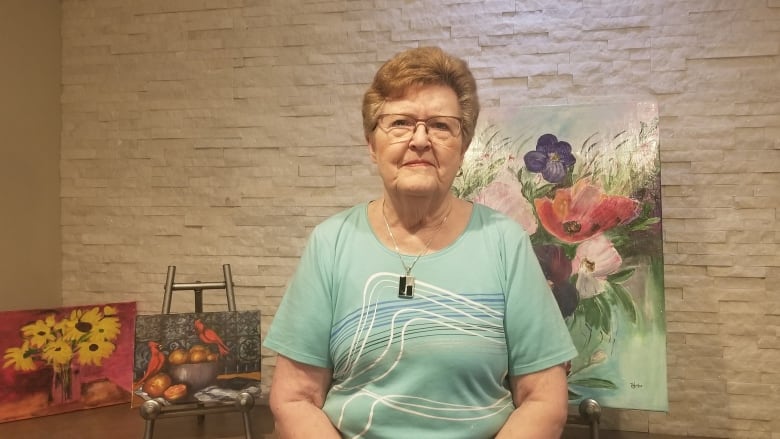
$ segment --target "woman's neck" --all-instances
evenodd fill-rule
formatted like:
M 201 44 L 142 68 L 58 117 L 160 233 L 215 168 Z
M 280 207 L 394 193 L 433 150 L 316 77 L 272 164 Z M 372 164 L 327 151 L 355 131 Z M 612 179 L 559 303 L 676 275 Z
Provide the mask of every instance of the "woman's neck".
M 369 222 L 379 240 L 387 247 L 392 250 L 399 249 L 401 253 L 409 255 L 439 251 L 454 242 L 467 227 L 471 215 L 472 207 L 471 203 L 461 200 L 454 196 L 450 196 L 434 204 L 400 204 L 405 207 L 400 215 L 396 208 L 399 204 L 393 204 L 392 198 L 384 197 L 371 202 L 368 207 Z M 418 206 L 428 206 L 428 210 Z
M 454 196 L 449 193 L 442 197 L 435 198 L 413 197 L 397 197 L 389 196 L 386 192 L 381 201 L 382 213 L 388 223 L 393 227 L 399 227 L 412 234 L 427 229 L 438 228 L 450 212 L 452 208 Z

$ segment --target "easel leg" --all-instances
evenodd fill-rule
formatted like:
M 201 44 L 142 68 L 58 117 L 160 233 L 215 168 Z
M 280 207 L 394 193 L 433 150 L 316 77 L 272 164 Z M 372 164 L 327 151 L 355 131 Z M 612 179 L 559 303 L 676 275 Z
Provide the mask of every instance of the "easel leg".
M 140 408 L 140 414 L 145 420 L 144 439 L 153 439 L 155 422 L 162 409 L 161 405 L 156 400 L 148 400 L 143 403 Z
M 599 425 L 601 412 L 601 408 L 598 402 L 593 399 L 584 399 L 579 406 L 580 415 L 587 421 L 590 427 L 590 439 L 599 439 Z
M 145 422 L 145 426 L 143 439 L 153 439 L 153 436 L 155 420 L 151 419 L 147 419 Z
M 245 439 L 253 439 L 252 433 L 250 413 L 255 403 L 254 398 L 252 394 L 245 392 L 243 392 L 238 395 L 236 402 L 242 412 L 242 416 L 244 424 L 245 432 Z
M 244 423 L 246 439 L 253 439 L 252 433 L 250 416 L 248 411 L 244 411 L 242 414 Z

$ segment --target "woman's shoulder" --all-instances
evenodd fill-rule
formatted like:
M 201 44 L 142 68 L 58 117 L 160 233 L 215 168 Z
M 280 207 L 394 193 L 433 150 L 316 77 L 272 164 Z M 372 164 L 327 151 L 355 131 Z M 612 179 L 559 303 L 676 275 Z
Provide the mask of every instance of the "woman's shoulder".
M 346 221 L 353 221 L 365 216 L 368 203 L 366 201 L 343 209 L 328 217 L 319 224 L 322 225 L 326 225 L 342 223 Z
M 328 217 L 315 226 L 311 236 L 323 238 L 326 237 L 333 237 L 341 235 L 346 230 L 355 230 L 367 226 L 367 201 L 342 210 Z
M 516 234 L 520 236 L 526 236 L 528 234 L 522 225 L 505 214 L 486 205 L 474 202 L 473 207 L 472 222 L 474 226 L 482 229 L 491 228 L 495 229 L 502 234 Z

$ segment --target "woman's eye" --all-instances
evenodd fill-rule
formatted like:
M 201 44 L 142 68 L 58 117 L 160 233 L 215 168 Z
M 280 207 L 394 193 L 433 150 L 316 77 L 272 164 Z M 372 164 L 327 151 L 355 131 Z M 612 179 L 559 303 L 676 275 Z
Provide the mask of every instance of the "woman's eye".
M 413 126 L 413 122 L 408 119 L 403 118 L 401 119 L 396 119 L 392 121 L 391 126 L 396 127 L 408 127 Z

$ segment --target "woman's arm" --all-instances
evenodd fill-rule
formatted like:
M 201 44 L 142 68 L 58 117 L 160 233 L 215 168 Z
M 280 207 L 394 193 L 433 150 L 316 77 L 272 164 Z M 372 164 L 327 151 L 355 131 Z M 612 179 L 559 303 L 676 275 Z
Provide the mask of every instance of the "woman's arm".
M 562 364 L 541 371 L 521 376 L 511 377 L 511 387 L 516 408 L 498 434 L 495 439 L 556 439 L 560 438 L 567 419 L 568 411 L 568 387 L 565 369 Z
M 340 435 L 325 414 L 321 409 L 331 382 L 331 370 L 303 364 L 280 355 L 278 355 L 270 393 L 270 408 L 274 417 L 277 435 L 281 439 L 311 438 L 334 439 L 341 439 Z

